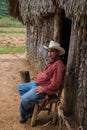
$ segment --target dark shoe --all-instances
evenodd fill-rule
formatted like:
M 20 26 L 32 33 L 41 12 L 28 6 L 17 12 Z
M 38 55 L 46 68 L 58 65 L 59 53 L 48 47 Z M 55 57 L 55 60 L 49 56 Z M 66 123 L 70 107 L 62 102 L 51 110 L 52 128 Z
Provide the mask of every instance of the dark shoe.
M 32 114 L 30 114 L 26 116 L 21 116 L 20 119 L 20 123 L 25 123 L 28 119 L 29 118 L 33 117 L 32 116 Z
M 21 115 L 20 122 L 21 123 L 25 123 L 28 119 L 30 117 L 22 117 Z

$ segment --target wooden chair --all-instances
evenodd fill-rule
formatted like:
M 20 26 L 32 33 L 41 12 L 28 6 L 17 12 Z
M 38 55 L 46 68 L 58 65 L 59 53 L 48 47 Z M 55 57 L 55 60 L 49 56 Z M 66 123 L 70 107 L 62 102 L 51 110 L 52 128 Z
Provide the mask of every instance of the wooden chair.
M 35 126 L 36 120 L 39 119 L 48 119 L 46 118 L 51 119 L 52 119 L 52 123 L 55 123 L 57 118 L 57 114 L 58 116 L 57 111 L 57 107 L 60 102 L 60 98 L 62 93 L 63 87 L 64 89 L 64 84 L 67 76 L 67 72 L 64 77 L 64 80 L 62 86 L 60 90 L 58 90 L 57 97 L 53 99 L 49 98 L 50 99 L 37 100 L 34 107 L 33 114 L 31 120 L 31 125 L 32 127 Z M 39 113 L 42 111 L 47 111 L 48 114 L 47 115 L 43 117 L 42 115 L 41 117 Z
M 60 94 L 55 98 L 53 99 L 49 99 L 51 98 L 47 99 L 37 100 L 34 107 L 33 114 L 31 120 L 31 125 L 32 127 L 35 126 L 36 120 L 41 119 L 52 119 L 52 122 L 55 123 L 57 118 L 57 105 L 59 101 L 60 103 L 60 97 L 62 92 L 62 88 L 58 93 Z M 45 116 L 41 116 L 39 113 L 42 111 L 47 111 L 47 115 Z

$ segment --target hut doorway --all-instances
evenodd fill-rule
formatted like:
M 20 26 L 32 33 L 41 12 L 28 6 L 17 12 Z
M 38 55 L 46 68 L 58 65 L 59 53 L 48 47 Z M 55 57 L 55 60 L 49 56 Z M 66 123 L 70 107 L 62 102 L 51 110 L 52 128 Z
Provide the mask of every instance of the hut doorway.
M 61 45 L 65 50 L 66 54 L 65 52 L 65 55 L 61 56 L 61 58 L 67 69 L 68 71 L 68 64 L 69 60 L 68 62 L 69 58 L 68 59 L 69 55 L 69 51 L 70 47 L 71 40 L 70 42 L 71 39 L 70 38 L 72 34 L 71 35 L 72 28 L 71 24 L 72 26 L 72 21 L 66 17 L 65 18 L 65 14 L 62 20 L 63 21 L 62 24 L 61 33 L 60 37 L 61 35 L 60 41 Z M 72 115 L 73 111 L 73 96 L 74 90 L 73 85 L 71 88 L 70 84 L 72 84 L 72 75 L 68 74 L 68 80 L 66 82 L 64 90 L 64 114 L 65 116 L 69 116 Z
M 66 52 L 64 56 L 61 57 L 64 64 L 67 65 L 67 61 L 69 48 L 70 39 L 71 29 L 71 23 L 72 23 L 70 19 L 68 19 L 65 15 L 65 11 L 60 9 L 60 11 L 56 12 L 55 16 L 54 17 L 54 34 L 53 39 L 59 42 L 63 48 L 64 48 Z
M 69 48 L 70 42 L 71 30 L 72 26 L 71 28 L 72 21 L 65 16 L 65 14 L 64 10 L 60 10 L 62 11 L 56 13 L 54 19 L 54 39 L 60 43 L 61 45 L 65 50 L 65 55 L 61 56 L 61 58 L 67 69 L 68 62 Z M 73 108 L 72 104 L 73 106 L 73 98 L 72 100 L 73 96 L 73 86 L 72 88 L 65 85 L 64 94 L 64 114 L 71 115 L 72 115 Z M 69 99 L 68 96 L 69 98 L 71 94 L 72 95 L 70 99 L 71 100 L 66 100 Z M 71 82 L 71 81 L 72 80 L 68 81 Z M 68 105 L 67 103 L 68 101 Z M 68 106 L 68 110 L 67 108 Z
M 68 55 L 70 40 L 71 28 L 71 23 L 72 23 L 70 19 L 66 18 L 63 20 L 63 24 L 61 34 L 61 39 L 60 37 L 61 41 L 60 42 L 62 47 L 64 48 L 66 52 L 64 56 L 61 57 L 63 62 L 65 65 L 66 67 L 67 63 Z

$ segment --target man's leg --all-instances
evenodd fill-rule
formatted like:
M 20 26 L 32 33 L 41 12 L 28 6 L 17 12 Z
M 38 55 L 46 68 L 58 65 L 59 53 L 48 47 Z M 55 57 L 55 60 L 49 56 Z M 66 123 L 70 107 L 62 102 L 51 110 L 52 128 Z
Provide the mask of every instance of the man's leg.
M 31 88 L 35 87 L 34 88 L 38 85 L 34 82 L 30 82 L 28 83 L 24 83 L 19 85 L 18 88 L 19 93 L 21 97 L 26 93 L 31 90 Z M 20 111 L 21 115 L 20 113 L 21 119 L 20 117 L 20 122 L 23 123 L 27 120 L 25 119 L 29 119 L 24 117 L 26 116 L 24 115 L 28 115 L 29 111 L 32 111 L 31 108 L 29 109 L 28 110 L 28 112 L 22 104 L 22 102 L 21 100 L 20 107 Z M 32 108 L 34 105 L 32 103 L 29 105 L 28 103 L 27 108 L 30 108 L 28 107 L 32 104 Z M 23 115 L 23 113 L 24 113 L 24 114 Z
M 24 94 L 21 98 L 20 108 L 20 112 L 21 116 L 26 116 L 27 114 L 31 114 L 32 112 L 32 110 L 34 106 L 36 100 L 39 99 L 43 99 L 45 96 L 45 94 L 39 94 L 34 91 L 35 88 L 32 88 L 31 90 Z
M 27 83 L 19 84 L 18 89 L 20 96 L 24 95 L 27 91 L 28 92 L 32 87 L 34 87 L 38 85 L 34 82 L 29 82 Z
M 45 94 L 39 94 L 34 91 L 35 88 L 39 86 L 38 85 L 34 83 L 32 83 L 31 86 L 28 91 L 24 94 L 22 90 L 21 92 L 23 93 L 20 94 L 21 96 L 20 111 L 20 114 L 23 120 L 23 118 L 25 119 L 20 122 L 22 123 L 26 122 L 26 118 L 25 118 L 28 114 L 32 114 L 35 102 L 37 99 L 43 99 L 45 96 Z

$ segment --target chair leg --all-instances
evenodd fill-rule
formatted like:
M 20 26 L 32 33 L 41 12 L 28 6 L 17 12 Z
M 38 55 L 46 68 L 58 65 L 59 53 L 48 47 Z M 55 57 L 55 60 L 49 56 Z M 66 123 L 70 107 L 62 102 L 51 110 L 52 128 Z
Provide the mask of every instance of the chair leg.
M 57 101 L 54 105 L 54 114 L 52 122 L 52 124 L 55 124 L 57 119 Z
M 49 116 L 52 110 L 52 103 L 50 103 L 49 106 L 48 114 Z
M 61 130 L 62 128 L 62 120 L 60 116 L 59 119 L 59 123 L 58 130 Z
M 31 121 L 31 125 L 32 127 L 35 126 L 36 120 L 37 120 L 38 108 L 38 104 L 36 103 L 34 107 L 33 115 L 32 116 Z

